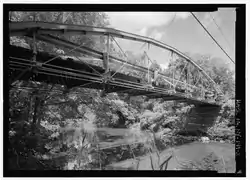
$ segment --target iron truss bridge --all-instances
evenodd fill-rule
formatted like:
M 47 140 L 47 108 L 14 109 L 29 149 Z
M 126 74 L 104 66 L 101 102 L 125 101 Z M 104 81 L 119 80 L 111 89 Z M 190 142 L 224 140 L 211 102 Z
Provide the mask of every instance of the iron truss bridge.
M 14 43 L 10 43 L 8 55 L 10 81 L 12 85 L 16 80 L 30 80 L 38 82 L 43 82 L 62 85 L 68 88 L 79 87 L 99 89 L 103 90 L 103 94 L 113 92 L 122 93 L 126 93 L 132 96 L 145 96 L 149 98 L 161 98 L 166 101 L 173 101 L 185 102 L 193 104 L 200 104 L 211 106 L 215 106 L 219 105 L 217 99 L 222 95 L 216 84 L 202 68 L 186 55 L 174 48 L 163 43 L 150 38 L 114 29 L 109 28 L 62 24 L 43 22 L 9 22 L 9 31 L 10 39 L 13 38 L 25 39 L 31 42 L 31 46 L 26 47 Z M 144 66 L 131 63 L 117 41 L 118 38 L 132 41 L 136 41 L 168 51 L 172 53 L 172 57 L 182 58 L 184 65 L 179 75 L 169 69 L 168 73 Z M 105 50 L 98 50 L 95 48 L 88 47 L 84 44 L 77 44 L 64 37 L 73 37 L 71 36 L 100 37 L 104 38 L 104 42 Z M 63 49 L 63 54 L 61 53 L 39 51 L 39 44 L 43 43 L 53 45 L 58 49 Z M 123 54 L 123 57 L 116 57 L 110 53 L 111 42 L 115 42 Z M 196 72 L 196 82 L 189 78 L 188 71 Z M 144 52 L 146 58 L 152 62 L 146 50 Z M 65 48 L 68 52 L 64 52 Z

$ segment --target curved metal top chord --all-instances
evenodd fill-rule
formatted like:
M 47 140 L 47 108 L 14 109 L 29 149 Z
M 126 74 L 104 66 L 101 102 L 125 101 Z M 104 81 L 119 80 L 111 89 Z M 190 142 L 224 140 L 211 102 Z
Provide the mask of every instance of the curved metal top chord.
M 36 33 L 39 34 L 54 34 L 52 33 L 59 34 L 68 34 L 77 35 L 81 34 L 85 35 L 89 34 L 94 35 L 111 35 L 115 37 L 136 41 L 148 43 L 153 45 L 164 49 L 169 50 L 177 54 L 193 65 L 198 68 L 201 73 L 214 85 L 213 87 L 216 91 L 217 93 L 217 90 L 215 86 L 216 84 L 212 78 L 196 63 L 189 57 L 181 52 L 175 48 L 154 39 L 131 33 L 111 28 L 101 27 L 88 26 L 80 25 L 74 25 L 64 24 L 45 22 L 33 22 L 29 21 L 31 22 L 10 22 L 9 24 L 9 28 L 10 36 L 23 36 L 27 35 L 30 31 L 32 29 L 36 29 Z

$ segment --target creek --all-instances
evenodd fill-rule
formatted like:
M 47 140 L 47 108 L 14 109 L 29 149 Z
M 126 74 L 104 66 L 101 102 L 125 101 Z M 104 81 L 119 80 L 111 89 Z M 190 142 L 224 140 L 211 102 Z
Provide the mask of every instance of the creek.
M 171 154 L 172 151 L 169 149 L 173 149 L 174 154 L 177 159 L 175 158 L 171 158 L 168 163 L 167 170 L 174 170 L 179 167 L 179 162 L 183 162 L 189 160 L 193 161 L 197 161 L 207 156 L 207 155 L 212 153 L 220 159 L 222 158 L 223 159 L 226 170 L 226 172 L 230 173 L 234 173 L 235 171 L 236 166 L 235 159 L 235 148 L 234 144 L 215 142 L 206 143 L 198 142 L 191 142 L 193 143 L 188 143 L 183 145 L 177 146 L 170 148 L 164 150 L 160 152 L 160 162 L 162 162 L 168 158 Z M 113 164 L 109 166 L 109 168 L 116 169 L 125 170 L 138 168 L 138 170 L 152 170 L 152 166 L 150 162 L 150 155 L 147 155 L 140 158 L 138 166 L 137 161 L 133 159 L 130 159 L 116 163 Z M 153 160 L 155 168 L 157 165 L 157 157 L 156 153 L 152 153 L 151 156 Z

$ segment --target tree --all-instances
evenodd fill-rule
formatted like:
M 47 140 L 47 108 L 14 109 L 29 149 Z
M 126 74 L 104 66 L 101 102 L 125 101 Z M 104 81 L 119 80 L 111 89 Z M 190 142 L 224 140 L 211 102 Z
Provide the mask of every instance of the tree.
M 9 169 L 62 169 L 65 165 L 72 158 L 62 153 L 67 153 L 76 158 L 78 157 L 73 154 L 78 149 L 73 147 L 74 144 L 70 143 L 65 145 L 60 142 L 60 128 L 64 127 L 69 125 L 69 121 L 74 124 L 79 125 L 78 118 L 84 114 L 85 115 L 87 110 L 79 111 L 79 104 L 92 102 L 93 101 L 85 96 L 84 100 L 79 96 L 75 98 L 61 86 L 55 85 L 51 85 L 30 81 L 28 82 L 16 81 L 16 87 L 10 89 L 9 96 L 9 146 Z M 108 22 L 105 14 L 97 12 L 70 12 L 66 13 L 62 12 L 10 12 L 10 21 L 40 21 L 61 23 L 100 26 L 106 26 Z M 101 36 L 98 42 L 96 38 L 80 36 L 73 36 L 65 38 L 75 43 L 81 44 L 83 43 L 88 46 L 101 49 L 105 47 L 104 40 Z M 10 42 L 11 44 L 28 48 L 32 47 L 32 41 L 28 38 L 11 37 Z M 53 52 L 56 53 L 57 47 L 43 42 L 38 42 L 38 47 L 39 51 Z M 87 118 L 91 118 L 89 113 Z
M 99 90 L 80 88 L 75 87 L 67 91 L 63 86 L 34 82 L 19 82 L 18 80 L 16 87 L 11 89 L 9 93 L 9 123 L 10 127 L 9 132 L 9 160 L 11 169 L 87 169 L 100 168 L 96 154 L 95 138 L 91 132 L 84 142 L 83 138 L 86 134 L 96 127 L 100 127 L 111 128 L 136 126 L 151 129 L 156 133 L 163 132 L 160 140 L 169 141 L 176 141 L 172 144 L 179 144 L 180 139 L 177 135 L 184 128 L 185 120 L 185 116 L 190 108 L 186 103 L 166 102 L 159 100 L 148 100 L 144 97 L 131 98 L 127 95 L 123 95 L 115 93 L 108 94 L 102 98 Z M 221 118 L 216 125 L 220 126 L 220 131 L 214 134 L 223 134 L 224 130 L 229 127 L 233 129 L 234 123 L 234 107 L 233 100 L 235 83 L 233 78 L 234 72 L 223 66 L 218 67 L 209 61 L 207 56 L 200 56 L 198 64 L 202 66 L 205 70 L 219 85 L 231 100 L 227 101 L 223 106 L 223 110 L 221 114 Z M 37 12 L 11 12 L 9 18 L 13 21 L 39 20 L 40 21 L 101 26 L 107 25 L 106 15 L 102 13 L 84 12 L 51 12 L 47 13 Z M 183 58 L 177 58 L 177 60 L 169 64 L 169 68 L 164 72 L 171 77 L 173 71 L 175 74 L 175 78 L 184 81 L 188 79 L 190 83 L 196 84 L 199 79 L 197 68 L 193 66 L 188 66 L 188 70 L 184 69 L 186 62 Z M 134 156 L 129 147 L 118 147 L 107 150 L 101 151 L 101 166 L 108 164 L 112 161 L 110 157 L 115 155 L 115 161 L 119 161 Z M 104 52 L 107 40 L 101 37 L 91 37 L 89 40 L 87 37 L 74 36 L 65 38 L 71 41 L 79 44 L 83 43 L 88 46 Z M 145 65 L 146 56 L 127 51 L 128 60 L 130 63 L 142 66 Z M 124 67 L 120 72 L 146 79 L 144 73 L 132 70 L 128 67 Z M 12 38 L 10 43 L 27 47 L 31 43 L 28 39 L 22 39 Z M 57 47 L 40 43 L 39 49 L 48 52 L 56 52 Z M 134 145 L 134 151 L 140 155 L 145 151 L 144 145 Z M 111 53 L 121 57 L 123 56 L 115 47 L 111 40 Z M 154 70 L 159 69 L 159 65 L 154 61 L 149 68 Z M 94 125 L 87 128 L 83 121 Z
M 50 22 L 70 24 L 79 25 L 96 26 L 103 27 L 108 25 L 109 23 L 106 14 L 101 12 L 10 12 L 10 20 L 13 21 L 35 21 Z M 76 35 L 67 37 L 62 35 L 60 37 L 64 39 L 66 39 L 77 44 L 85 44 L 85 46 L 94 48 L 99 50 L 103 50 L 105 47 L 104 43 L 105 41 L 104 37 L 101 36 L 97 37 L 91 37 Z M 43 42 L 39 42 L 38 44 L 38 48 L 43 51 L 50 52 L 56 52 L 57 48 L 56 46 Z M 19 39 L 24 39 L 32 48 L 32 40 L 28 38 L 21 38 Z M 67 52 L 68 51 L 64 48 L 59 48 L 61 49 Z M 79 56 L 79 53 L 70 53 L 73 54 L 78 54 Z

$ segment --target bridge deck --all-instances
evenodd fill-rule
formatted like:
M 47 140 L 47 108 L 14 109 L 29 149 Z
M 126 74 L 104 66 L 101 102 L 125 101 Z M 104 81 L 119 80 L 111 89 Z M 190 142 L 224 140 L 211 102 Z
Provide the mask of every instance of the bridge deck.
M 105 71 L 103 67 L 87 63 L 86 61 L 82 62 L 69 57 L 60 56 L 56 58 L 55 57 L 57 56 L 43 52 L 38 52 L 36 57 L 36 61 L 39 62 L 36 67 L 37 73 L 32 72 L 34 71 L 29 71 L 20 77 L 19 80 L 29 80 L 32 75 L 34 81 L 44 82 L 54 84 L 58 84 L 65 85 L 69 88 L 77 86 L 81 86 L 86 88 L 101 89 L 105 89 L 106 93 L 117 92 L 123 93 L 127 93 L 132 96 L 136 96 L 143 95 L 149 98 L 162 98 L 166 101 L 172 101 L 172 100 L 190 103 L 193 104 L 202 104 L 208 106 L 217 106 L 216 102 L 208 102 L 204 100 L 200 100 L 197 98 L 187 97 L 185 93 L 174 92 L 167 86 L 162 84 L 158 85 L 148 86 L 142 79 L 117 72 L 111 70 L 111 76 L 114 75 L 112 79 L 108 83 L 104 83 L 102 75 Z M 33 54 L 32 50 L 20 47 L 14 46 L 9 46 L 9 67 L 11 70 L 11 76 L 17 78 L 17 76 L 21 75 L 19 74 L 33 65 L 32 58 L 33 58 Z M 52 58 L 56 59 L 47 64 L 41 64 Z

